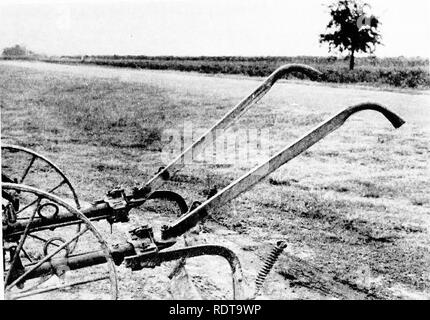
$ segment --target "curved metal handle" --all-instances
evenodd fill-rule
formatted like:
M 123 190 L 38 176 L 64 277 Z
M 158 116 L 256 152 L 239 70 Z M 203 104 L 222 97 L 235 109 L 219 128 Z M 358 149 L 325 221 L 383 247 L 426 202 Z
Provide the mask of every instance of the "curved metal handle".
M 157 257 L 162 262 L 170 261 L 175 260 L 182 258 L 188 258 L 205 255 L 215 255 L 220 256 L 226 259 L 230 266 L 232 273 L 233 299 L 244 299 L 243 294 L 244 294 L 242 285 L 243 279 L 243 275 L 241 265 L 239 260 L 235 253 L 229 249 L 225 247 L 217 245 L 199 245 L 176 249 L 170 249 L 159 251 Z
M 405 123 L 404 120 L 386 108 L 378 104 L 370 103 L 364 103 L 357 105 L 348 107 L 315 128 L 292 144 L 275 155 L 265 163 L 256 167 L 229 185 L 195 209 L 182 217 L 171 226 L 165 226 L 162 231 L 162 238 L 165 239 L 176 237 L 186 232 L 193 227 L 200 221 L 210 214 L 210 211 L 221 206 L 249 189 L 278 168 L 303 152 L 332 132 L 342 126 L 347 119 L 353 114 L 363 110 L 374 110 L 383 114 L 391 123 L 396 129 Z
M 302 73 L 306 75 L 313 80 L 316 80 L 320 75 L 321 77 L 322 73 L 316 69 L 307 65 L 301 64 L 287 64 L 280 67 L 273 72 L 265 81 L 260 87 L 266 85 L 274 86 L 273 85 L 274 83 L 285 76 L 293 72 L 297 72 Z
M 166 190 L 157 190 L 153 192 L 148 196 L 147 200 L 153 199 L 157 199 L 175 202 L 181 212 L 181 214 L 188 212 L 188 206 L 185 200 L 182 196 L 175 192 Z
M 155 175 L 142 187 L 148 191 L 148 192 L 161 186 L 166 179 L 172 176 L 184 166 L 184 162 L 191 154 L 195 155 L 201 152 L 206 146 L 217 138 L 215 135 L 216 130 L 225 130 L 229 127 L 253 105 L 263 97 L 272 87 L 277 81 L 286 75 L 293 72 L 299 72 L 304 74 L 313 79 L 315 79 L 323 73 L 309 66 L 301 64 L 288 64 L 278 68 L 259 86 L 255 90 L 232 109 L 220 120 L 211 128 L 181 154 L 172 161 Z
M 378 104 L 374 103 L 366 102 L 368 103 L 364 103 L 349 107 L 345 109 L 337 115 L 338 117 L 341 113 L 344 117 L 344 118 L 343 122 L 353 114 L 364 110 L 372 110 L 377 111 L 383 114 L 386 118 L 392 124 L 394 128 L 398 128 L 402 126 L 405 122 L 402 118 L 385 107 L 382 106 Z

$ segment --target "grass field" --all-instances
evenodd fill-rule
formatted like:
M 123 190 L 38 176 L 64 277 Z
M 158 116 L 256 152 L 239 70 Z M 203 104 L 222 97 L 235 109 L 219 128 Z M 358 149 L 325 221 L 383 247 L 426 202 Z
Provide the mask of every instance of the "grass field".
M 305 56 L 291 57 L 196 57 L 152 56 L 114 56 L 70 56 L 45 58 L 44 61 L 60 63 L 73 63 L 144 69 L 190 71 L 211 74 L 238 74 L 262 77 L 267 76 L 281 65 L 289 63 L 297 63 L 310 64 L 319 69 L 323 74 L 319 81 L 331 83 L 355 83 L 371 85 L 424 89 L 430 88 L 430 72 L 428 59 L 418 58 L 391 58 L 363 57 L 357 59 L 356 68 L 351 72 L 348 67 L 348 60 L 332 57 L 309 57 Z M 291 77 L 303 78 L 301 74 L 296 74 Z
M 385 105 L 405 119 L 407 124 L 395 131 L 381 115 L 369 111 L 355 115 L 341 128 L 277 171 L 257 186 L 217 212 L 214 217 L 220 224 L 244 238 L 252 239 L 257 245 L 241 245 L 242 250 L 259 254 L 263 247 L 275 239 L 283 238 L 288 244 L 288 253 L 337 283 L 370 298 L 430 298 L 430 187 L 428 158 L 430 147 L 430 112 L 429 93 L 412 94 L 345 87 L 333 88 L 326 85 L 285 81 L 280 83 L 237 124 L 237 128 L 245 130 L 270 128 L 270 138 L 261 142 L 275 152 L 342 108 L 353 104 L 370 101 Z M 164 162 L 160 152 L 164 147 L 163 132 L 167 129 L 181 130 L 183 123 L 192 123 L 195 132 L 204 131 L 259 84 L 260 79 L 210 76 L 163 71 L 120 69 L 91 66 L 76 66 L 23 62 L 2 62 L 0 66 L 2 142 L 18 144 L 31 148 L 51 158 L 68 173 L 83 199 L 94 200 L 103 196 L 106 191 L 119 185 L 131 186 L 145 182 Z M 268 156 L 257 154 L 238 162 L 221 165 L 197 162 L 179 173 L 166 187 L 183 195 L 188 202 L 205 199 L 207 190 L 214 187 L 220 189 Z M 289 262 L 283 257 L 276 269 L 278 278 L 288 284 L 288 298 L 314 298 L 316 292 L 327 298 L 348 298 L 348 293 L 335 294 L 333 286 L 324 291 L 310 278 L 292 277 Z M 234 140 L 234 131 L 230 130 L 225 135 Z M 279 298 L 277 294 L 268 292 L 269 298 Z M 131 291 L 134 285 L 127 283 L 127 288 Z

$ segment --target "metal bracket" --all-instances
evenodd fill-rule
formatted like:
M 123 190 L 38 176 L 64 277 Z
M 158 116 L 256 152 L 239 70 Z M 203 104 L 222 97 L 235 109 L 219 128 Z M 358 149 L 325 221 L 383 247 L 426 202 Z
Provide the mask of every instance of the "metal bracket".
M 128 222 L 129 220 L 128 213 L 130 209 L 124 189 L 120 188 L 111 190 L 107 193 L 105 197 L 102 201 L 108 204 L 110 208 L 114 211 L 114 215 L 113 215 L 106 220 L 112 224 L 116 222 Z
M 129 256 L 124 258 L 125 266 L 134 271 L 143 269 L 144 268 L 153 268 L 160 265 L 162 261 L 160 259 L 159 255 L 159 251 L 174 245 L 177 241 L 163 241 L 157 242 L 154 238 L 152 227 L 145 225 L 138 228 L 134 229 L 129 232 L 130 238 L 126 241 L 134 247 L 135 255 Z
M 157 260 L 158 249 L 156 245 L 154 240 L 152 228 L 147 225 L 145 225 L 138 228 L 134 229 L 129 232 L 130 236 L 127 242 L 133 245 L 136 254 L 125 258 L 125 266 L 129 268 L 134 271 L 139 270 L 146 267 L 149 268 L 153 268 L 156 266 L 160 265 L 160 261 Z

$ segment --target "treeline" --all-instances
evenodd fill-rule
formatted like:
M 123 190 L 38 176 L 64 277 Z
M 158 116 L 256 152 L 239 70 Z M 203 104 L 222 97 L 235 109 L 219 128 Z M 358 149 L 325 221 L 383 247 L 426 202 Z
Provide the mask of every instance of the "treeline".
M 75 59 L 79 59 L 114 60 L 147 61 L 156 61 L 192 62 L 213 62 L 226 63 L 231 62 L 235 63 L 240 62 L 253 62 L 278 64 L 293 63 L 316 64 L 320 64 L 333 63 L 345 65 L 349 58 L 339 58 L 335 56 L 322 57 L 318 56 L 294 56 L 290 57 L 282 56 L 255 56 L 251 57 L 241 56 L 156 56 L 134 55 L 99 55 L 87 56 L 63 56 L 60 58 Z M 416 58 L 397 57 L 379 58 L 374 55 L 369 57 L 361 57 L 357 58 L 357 65 L 370 65 L 384 67 L 410 67 L 429 66 L 429 60 L 418 57 Z
M 65 56 L 47 59 L 42 59 L 45 61 L 61 63 L 74 63 L 91 64 L 116 67 L 138 68 L 145 69 L 189 71 L 211 74 L 240 74 L 251 76 L 266 77 L 281 65 L 289 63 L 301 63 L 310 65 L 320 70 L 323 74 L 319 81 L 334 83 L 351 83 L 385 85 L 397 87 L 425 89 L 430 88 L 429 60 L 420 58 L 386 58 L 368 57 L 358 58 L 356 62 L 356 68 L 350 72 L 347 60 L 334 57 L 311 57 L 307 56 L 287 57 L 250 57 L 220 56 L 214 57 L 206 56 L 192 57 L 127 55 L 123 56 L 116 55 L 108 56 L 98 55 L 96 56 Z M 302 79 L 304 75 L 292 73 L 291 77 Z

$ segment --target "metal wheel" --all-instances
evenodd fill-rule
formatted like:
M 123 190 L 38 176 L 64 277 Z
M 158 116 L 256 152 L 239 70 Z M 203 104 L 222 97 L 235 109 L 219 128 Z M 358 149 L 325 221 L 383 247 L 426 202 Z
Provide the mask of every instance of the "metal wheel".
M 20 146 L 5 144 L 1 144 L 2 158 L 2 182 L 24 184 L 34 187 L 52 194 L 55 194 L 64 198 L 70 198 L 74 206 L 80 210 L 80 205 L 78 197 L 73 186 L 62 170 L 57 167 L 52 161 L 32 150 Z
M 44 191 L 25 185 L 9 183 L 2 183 L 2 216 L 3 238 L 4 278 L 4 291 L 6 299 L 34 298 L 39 299 L 117 299 L 117 278 L 113 258 L 106 243 L 90 221 L 78 210 L 58 197 Z M 65 216 L 82 226 L 80 230 L 76 230 L 76 225 L 62 226 L 56 222 Z M 72 253 L 71 246 L 78 238 L 83 239 Z M 96 261 L 91 259 L 91 253 L 98 253 L 100 258 Z M 89 257 L 83 265 L 81 257 Z M 75 263 L 79 259 L 79 264 Z
M 52 161 L 30 149 L 15 145 L 3 144 L 1 146 L 2 162 L 2 182 L 15 183 L 28 185 L 55 195 L 59 196 L 63 199 L 70 199 L 66 201 L 71 204 L 79 210 L 81 208 L 79 200 L 75 190 L 73 186 L 62 170 L 57 167 Z M 70 250 L 73 252 L 79 240 L 79 238 L 70 246 Z M 22 219 L 18 215 L 17 220 Z M 80 225 L 77 226 L 79 232 Z

